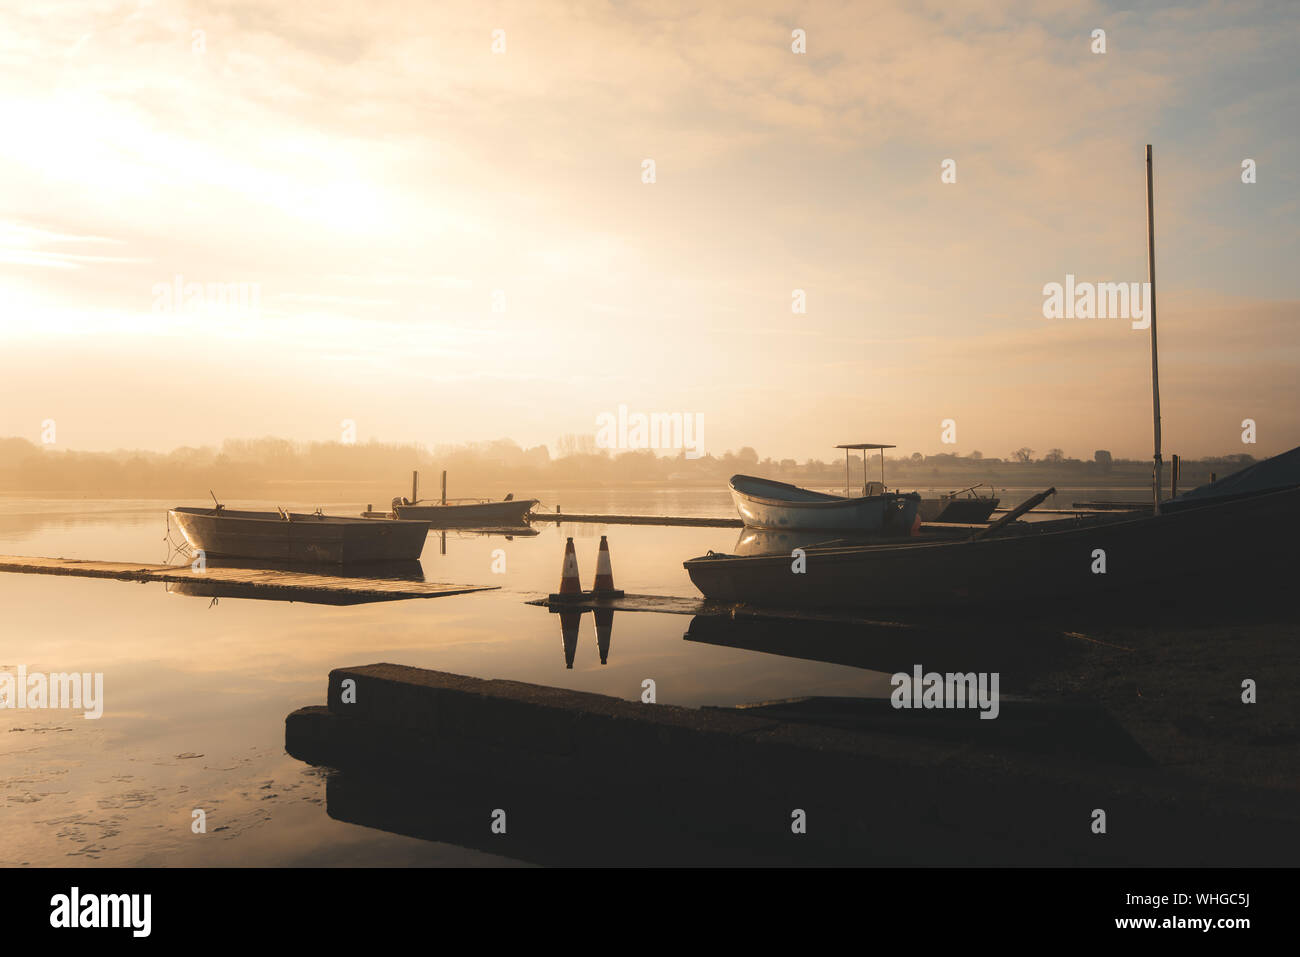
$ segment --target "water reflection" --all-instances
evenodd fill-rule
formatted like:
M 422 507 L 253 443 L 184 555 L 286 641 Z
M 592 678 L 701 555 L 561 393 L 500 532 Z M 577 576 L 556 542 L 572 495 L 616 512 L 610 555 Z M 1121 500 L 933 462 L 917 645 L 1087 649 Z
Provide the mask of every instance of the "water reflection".
M 790 554 L 793 549 L 832 544 L 844 546 L 878 544 L 896 544 L 903 540 L 896 536 L 885 536 L 878 533 L 856 533 L 851 531 L 781 530 L 744 527 L 740 532 L 733 554 L 744 556 L 780 554 Z M 970 531 L 958 528 L 947 529 L 928 527 L 923 535 L 927 540 L 954 539 L 970 536 Z
M 563 654 L 566 670 L 573 670 L 577 655 L 582 620 L 587 609 L 565 609 L 551 606 L 549 611 L 558 616 L 560 623 Z M 600 664 L 607 665 L 611 646 L 614 609 L 606 608 L 591 609 Z
M 720 615 L 696 615 L 691 621 L 683 640 L 790 658 L 817 661 L 886 673 L 910 672 L 917 663 L 937 672 L 1000 672 L 1004 686 L 1023 684 L 1033 676 L 1058 668 L 1079 645 L 1060 630 L 1023 628 L 999 624 L 937 619 L 905 622 L 856 622 L 852 624 L 775 618 L 738 619 Z
M 598 650 L 601 664 L 605 666 L 608 662 L 608 658 L 612 636 L 612 624 L 614 616 L 614 609 L 598 608 L 593 610 L 593 615 L 597 639 Z
M 790 806 L 817 806 L 804 790 L 775 796 L 718 783 L 673 781 L 671 773 L 653 776 L 662 783 L 646 788 L 644 774 L 555 774 L 534 768 L 503 771 L 479 761 L 452 756 L 436 775 L 370 768 L 360 772 L 330 771 L 325 783 L 325 811 L 331 819 L 395 834 L 503 855 L 514 861 L 553 866 L 782 865 L 839 865 L 889 862 L 887 857 L 864 845 L 845 846 L 813 833 L 796 836 L 770 822 L 788 820 Z M 489 812 L 496 807 L 507 811 L 507 832 L 492 833 Z
M 825 530 L 774 530 L 745 527 L 741 529 L 733 554 L 745 556 L 777 554 L 788 554 L 794 549 L 826 544 L 833 540 L 851 541 L 857 544 L 867 544 L 870 540 L 869 536 Z
M 562 643 L 566 668 L 572 671 L 575 659 L 582 616 L 583 612 L 572 610 L 560 610 L 559 616 L 561 627 Z
M 181 582 L 166 582 L 166 594 L 213 599 L 210 608 L 221 598 L 239 598 L 283 602 L 296 602 L 335 606 L 347 606 L 412 598 L 401 593 L 385 594 L 370 591 L 362 593 L 347 590 L 349 581 L 360 587 L 367 582 L 426 582 L 422 563 L 418 561 L 368 563 L 364 565 L 328 565 L 294 564 L 221 559 L 211 559 L 206 562 L 209 569 L 247 575 L 247 581 L 197 579 Z M 313 575 L 335 580 L 336 588 L 327 582 L 318 589 L 295 588 L 291 591 L 275 588 L 275 577 L 261 574 L 266 572 L 280 573 L 299 582 L 303 576 Z

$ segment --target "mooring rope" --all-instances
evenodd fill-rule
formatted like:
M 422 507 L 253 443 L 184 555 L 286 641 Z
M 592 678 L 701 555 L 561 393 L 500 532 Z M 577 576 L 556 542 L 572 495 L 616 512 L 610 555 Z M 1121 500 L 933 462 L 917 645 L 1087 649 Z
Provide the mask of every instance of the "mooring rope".
M 166 529 L 164 539 L 168 547 L 164 560 L 164 564 L 171 564 L 174 555 L 182 555 L 187 559 L 193 559 L 193 554 L 188 542 L 183 540 L 178 543 L 173 539 L 170 524 L 170 510 L 166 514 Z

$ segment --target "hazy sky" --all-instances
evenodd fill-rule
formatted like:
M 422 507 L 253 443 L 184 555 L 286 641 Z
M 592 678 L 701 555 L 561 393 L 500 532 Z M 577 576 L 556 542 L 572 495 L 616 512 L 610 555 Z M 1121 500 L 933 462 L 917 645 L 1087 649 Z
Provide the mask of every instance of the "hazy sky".
M 1044 283 L 1146 280 L 1144 144 L 1155 144 L 1161 377 L 1166 454 L 1270 454 L 1299 444 L 1300 284 L 1298 212 L 1300 3 L 1144 4 L 1137 14 L 1103 2 L 727 3 L 701 14 L 696 3 L 88 2 L 6 3 L 0 16 L 0 431 L 38 441 L 43 420 L 55 419 L 59 448 L 169 448 L 265 434 L 329 441 L 352 419 L 359 439 L 437 443 L 509 437 L 529 446 L 596 430 L 596 416 L 617 410 L 702 413 L 707 451 L 753 446 L 763 455 L 832 458 L 836 442 L 879 441 L 918 451 L 1005 456 L 1018 447 L 1149 457 L 1151 448 L 1149 335 L 1122 319 L 1044 319 Z M 161 296 L 181 275 L 183 283 L 257 284 L 256 310 Z M 1259 444 L 1242 446 L 1242 419 L 1257 420 Z M 956 420 L 957 444 L 940 443 L 941 420 Z M 956 160 L 956 183 L 940 182 L 943 160 Z M 792 313 L 793 289 L 806 290 L 806 314 Z M 792 52 L 793 30 L 806 31 L 806 54 Z M 1246 158 L 1256 161 L 1257 183 L 1241 182 Z M 1105 29 L 1106 53 L 1091 52 L 1096 28 Z

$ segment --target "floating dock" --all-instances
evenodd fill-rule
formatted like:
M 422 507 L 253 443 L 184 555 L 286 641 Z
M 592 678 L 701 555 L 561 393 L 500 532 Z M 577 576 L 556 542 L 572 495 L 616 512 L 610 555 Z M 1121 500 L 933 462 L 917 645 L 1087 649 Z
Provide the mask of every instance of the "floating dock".
M 641 525 L 740 528 L 744 526 L 739 518 L 731 518 L 700 516 L 656 516 L 573 513 L 551 513 L 534 511 L 528 516 L 531 522 L 547 521 L 561 524 L 568 523 L 621 525 Z
M 642 702 L 642 685 L 631 679 L 624 698 L 514 681 L 483 679 L 390 664 L 374 664 L 331 671 L 325 706 L 298 709 L 286 717 L 285 748 L 293 758 L 334 769 L 325 810 L 330 816 L 383 830 L 492 851 L 514 859 L 558 864 L 827 863 L 938 865 L 1280 865 L 1292 864 L 1300 844 L 1300 813 L 1290 791 L 1190 780 L 1177 768 L 1157 768 L 1097 704 L 1059 705 L 1005 697 L 997 721 L 982 720 L 975 708 L 951 713 L 895 709 L 886 701 L 803 699 L 747 708 L 694 708 Z M 1100 836 L 1091 828 L 1096 807 L 1106 811 L 1108 832 Z M 658 694 L 670 694 L 671 678 L 661 674 Z
M 264 598 L 330 604 L 345 604 L 414 598 L 432 598 L 495 589 L 500 586 L 463 585 L 429 582 L 414 578 L 376 578 L 344 576 L 279 568 L 247 568 L 216 565 L 210 562 L 205 571 L 198 571 L 189 565 L 158 565 L 42 557 L 0 556 L 0 572 L 74 576 L 138 582 L 162 582 L 184 586 L 177 591 L 199 596 Z
M 1086 502 L 1073 502 L 1075 510 L 1090 511 L 1152 511 L 1152 501 L 1141 502 L 1123 501 L 1088 501 Z
M 535 511 L 528 514 L 530 523 L 580 524 L 681 527 L 743 528 L 742 519 L 714 516 L 668 516 L 580 513 L 555 513 Z M 489 527 L 449 526 L 445 528 L 431 527 L 432 532 L 453 531 L 500 535 L 522 535 L 537 534 L 526 526 L 495 526 Z M 1107 506 L 1103 503 L 1094 503 L 1094 507 L 1079 507 L 1068 509 L 1035 509 L 1033 514 L 1070 516 L 1097 511 L 1115 511 L 1118 507 Z M 987 524 L 972 524 L 925 522 L 921 529 L 948 530 L 967 528 L 974 529 L 986 528 Z M 361 517 L 378 520 L 392 519 L 393 512 L 369 510 L 359 513 Z M 845 530 L 830 529 L 827 534 L 844 534 Z M 999 508 L 993 514 L 1005 514 L 1009 509 Z
M 551 513 L 534 511 L 528 516 L 532 523 L 542 522 L 587 524 L 672 526 L 732 528 L 744 528 L 743 520 L 736 518 L 701 516 L 658 516 L 569 513 Z M 1107 511 L 1112 509 L 1096 508 L 1047 509 L 1037 508 L 1031 514 L 1072 516 L 1097 511 Z M 921 527 L 929 530 L 979 529 L 986 528 L 988 524 L 971 524 L 924 522 Z M 827 534 L 846 534 L 846 530 L 830 529 Z M 994 514 L 1005 513 L 1010 509 L 996 509 Z
M 545 597 L 527 601 L 530 605 L 546 607 L 553 612 L 606 609 L 620 611 L 701 616 L 721 616 L 736 620 L 753 619 L 777 619 L 869 625 L 904 630 L 911 629 L 912 625 L 869 617 L 852 611 L 814 611 L 763 607 L 673 596 L 627 594 L 616 598 L 598 597 L 585 593 L 580 596 L 563 601 L 553 601 Z

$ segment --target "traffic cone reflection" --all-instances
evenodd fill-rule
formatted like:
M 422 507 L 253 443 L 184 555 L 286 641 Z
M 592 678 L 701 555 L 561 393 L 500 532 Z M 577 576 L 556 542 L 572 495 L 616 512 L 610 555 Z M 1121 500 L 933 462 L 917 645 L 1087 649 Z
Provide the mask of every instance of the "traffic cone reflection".
M 583 612 L 580 610 L 560 611 L 562 639 L 566 668 L 572 671 L 577 650 L 581 619 Z
M 593 611 L 600 661 L 603 666 L 607 663 L 612 633 L 612 623 L 614 615 L 614 608 L 595 608 Z

